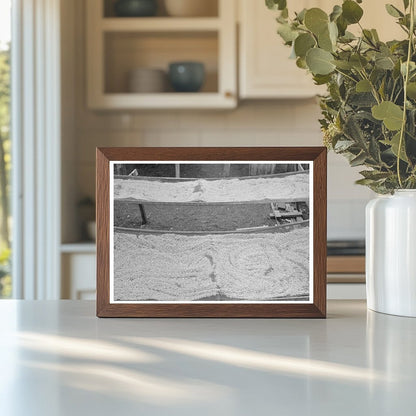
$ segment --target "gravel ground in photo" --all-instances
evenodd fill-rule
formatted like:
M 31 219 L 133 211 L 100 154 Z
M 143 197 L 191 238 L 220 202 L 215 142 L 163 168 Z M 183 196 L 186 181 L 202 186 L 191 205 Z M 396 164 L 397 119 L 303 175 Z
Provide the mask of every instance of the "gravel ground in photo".
M 244 300 L 261 301 L 299 298 L 307 299 L 309 295 L 309 226 L 280 233 L 187 236 L 174 234 L 151 235 L 114 233 L 114 301 L 186 301 L 209 300 Z

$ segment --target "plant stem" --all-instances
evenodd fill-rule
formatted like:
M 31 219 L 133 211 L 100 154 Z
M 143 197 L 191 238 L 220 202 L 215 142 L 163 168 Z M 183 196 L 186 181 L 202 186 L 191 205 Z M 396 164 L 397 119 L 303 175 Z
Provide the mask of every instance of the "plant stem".
M 407 118 L 406 114 L 407 108 L 407 86 L 409 78 L 409 73 L 410 65 L 412 54 L 413 47 L 414 27 L 414 0 L 410 0 L 409 4 L 410 8 L 410 27 L 409 34 L 408 51 L 406 63 L 406 69 L 404 79 L 404 94 L 403 113 L 402 124 L 400 132 L 400 136 L 398 149 L 397 160 L 397 170 L 398 180 L 400 188 L 404 188 L 403 187 L 400 170 L 400 158 L 403 145 L 404 138 Z
M 339 68 L 335 68 L 335 71 L 344 76 L 347 78 L 348 78 L 355 83 L 359 82 L 358 81 L 352 77 L 338 69 Z
M 360 75 L 361 75 L 363 79 L 367 80 L 370 85 L 372 94 L 378 105 L 379 103 L 380 105 L 380 99 L 378 95 L 378 93 L 374 85 L 369 78 L 366 73 L 364 68 L 362 66 L 362 71 L 360 71 Z

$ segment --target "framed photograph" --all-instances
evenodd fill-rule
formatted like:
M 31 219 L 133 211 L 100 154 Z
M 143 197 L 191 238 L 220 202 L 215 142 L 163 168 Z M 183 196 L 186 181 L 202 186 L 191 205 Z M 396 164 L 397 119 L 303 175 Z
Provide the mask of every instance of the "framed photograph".
M 97 148 L 97 317 L 296 317 L 325 318 L 326 311 L 326 149 L 322 147 L 246 147 L 242 148 Z

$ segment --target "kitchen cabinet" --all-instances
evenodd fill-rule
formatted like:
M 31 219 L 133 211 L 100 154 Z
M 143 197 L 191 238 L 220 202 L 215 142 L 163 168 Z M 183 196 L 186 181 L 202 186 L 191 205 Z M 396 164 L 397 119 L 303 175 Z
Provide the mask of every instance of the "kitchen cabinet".
M 82 300 L 95 300 L 96 284 L 96 266 L 95 243 L 76 243 L 74 244 L 63 244 L 61 247 L 61 254 L 62 278 L 61 285 L 62 291 L 61 296 L 63 299 Z
M 86 21 L 87 37 L 87 100 L 89 109 L 133 109 L 188 108 L 210 109 L 233 108 L 237 105 L 236 5 L 234 0 L 206 0 L 218 3 L 217 16 L 187 17 L 171 17 L 164 14 L 153 17 L 116 17 L 105 0 L 87 0 L 86 5 L 87 17 Z M 167 87 L 166 92 L 152 93 L 129 93 L 127 78 L 130 71 L 141 68 L 157 69 L 167 71 L 169 63 L 176 61 L 198 61 L 204 63 L 206 74 L 205 81 L 201 91 L 193 93 L 177 93 Z
M 291 51 L 283 42 L 277 34 L 277 24 L 275 20 L 276 12 L 268 10 L 263 1 L 239 0 L 239 91 L 241 99 L 279 99 L 306 98 L 316 96 L 323 89 L 313 84 L 312 77 L 303 70 L 297 67 L 294 60 L 289 58 Z M 328 1 L 310 0 L 301 0 L 296 2 L 296 10 L 301 10 L 302 8 L 319 7 L 323 8 Z
M 282 40 L 277 34 L 277 24 L 274 18 L 278 12 L 268 10 L 265 6 L 263 1 L 239 0 L 238 6 L 239 26 L 239 94 L 241 99 L 284 99 L 312 97 L 325 92 L 325 88 L 314 85 L 310 74 L 296 66 L 295 61 L 289 58 L 292 50 L 284 45 Z M 394 23 L 394 19 L 386 11 L 383 3 L 378 0 L 367 0 L 361 4 L 364 10 L 362 25 L 368 28 L 376 28 L 382 41 L 396 38 L 403 38 L 404 32 Z M 299 11 L 304 8 L 319 7 L 327 12 L 331 11 L 334 4 L 341 4 L 341 1 L 336 2 L 329 0 L 301 0 L 289 4 L 289 9 Z M 391 3 L 402 9 L 402 0 L 392 0 Z M 357 25 L 348 28 L 353 32 L 358 33 L 360 29 Z

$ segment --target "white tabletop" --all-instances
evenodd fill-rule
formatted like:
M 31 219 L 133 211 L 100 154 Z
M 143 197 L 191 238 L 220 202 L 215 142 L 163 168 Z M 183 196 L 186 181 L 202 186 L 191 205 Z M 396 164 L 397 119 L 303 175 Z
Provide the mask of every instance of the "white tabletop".
M 328 320 L 170 319 L 96 319 L 94 302 L 58 301 L 54 302 L 0 301 L 0 415 L 8 416 L 123 415 L 216 415 L 337 415 L 416 415 L 416 319 L 395 317 L 367 311 L 362 301 L 329 301 Z

